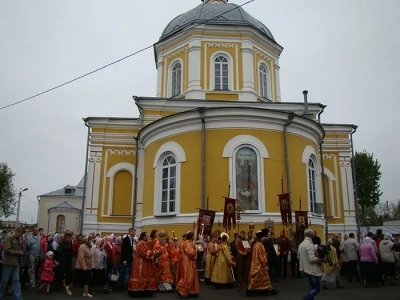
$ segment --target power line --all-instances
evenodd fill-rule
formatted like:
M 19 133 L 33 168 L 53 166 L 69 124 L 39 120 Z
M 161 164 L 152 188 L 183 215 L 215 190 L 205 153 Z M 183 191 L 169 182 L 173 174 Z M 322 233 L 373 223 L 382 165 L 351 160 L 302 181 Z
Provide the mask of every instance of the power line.
M 38 206 L 38 203 L 35 202 L 30 199 L 24 195 L 22 195 L 22 196 L 34 204 Z
M 32 96 L 18 101 L 7 105 L 0 108 L 2 110 L 10 107 L 27 101 L 47 93 L 64 86 L 81 79 L 101 70 L 111 66 L 133 56 L 145 51 L 153 47 L 153 44 L 128 55 L 110 63 L 96 69 L 80 76 L 68 81 L 54 87 Z M 197 24 L 192 27 L 187 28 L 176 35 L 181 35 L 187 31 L 195 28 L 208 22 L 218 18 L 225 14 L 242 7 L 256 0 L 250 0 L 242 4 L 234 7 L 234 8 L 227 11 L 210 19 L 204 21 Z

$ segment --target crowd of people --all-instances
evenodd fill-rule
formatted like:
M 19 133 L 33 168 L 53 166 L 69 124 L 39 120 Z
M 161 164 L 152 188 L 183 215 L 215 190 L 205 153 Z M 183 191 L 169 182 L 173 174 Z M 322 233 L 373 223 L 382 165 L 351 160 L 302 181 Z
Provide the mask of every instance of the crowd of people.
M 2 232 L 0 239 L 1 267 L 0 300 L 6 293 L 14 295 L 14 299 L 22 299 L 21 289 L 37 288 L 39 293 L 51 293 L 57 291 L 65 291 L 69 296 L 73 294 L 75 285 L 83 286 L 83 297 L 92 297 L 97 291 L 105 293 L 127 291 L 131 297 L 150 297 L 156 292 L 170 292 L 174 290 L 180 298 L 197 297 L 200 293 L 199 280 L 218 289 L 234 287 L 234 282 L 239 283 L 241 290 L 245 282 L 247 287 L 246 296 L 274 295 L 278 293 L 273 287 L 272 282 L 287 278 L 288 261 L 290 260 L 292 279 L 306 277 L 310 288 L 304 299 L 313 299 L 320 291 L 322 278 L 322 288 L 328 290 L 328 283 L 335 282 L 338 289 L 343 287 L 340 283 L 340 276 L 345 277 L 348 282 L 361 281 L 364 287 L 380 286 L 386 283 L 394 285 L 398 274 L 399 255 L 400 247 L 397 240 L 379 230 L 374 234 L 368 233 L 359 244 L 352 232 L 341 241 L 336 235 L 324 245 L 314 231 L 307 228 L 304 232 L 305 239 L 301 242 L 294 233 L 289 240 L 282 231 L 277 239 L 271 230 L 264 229 L 255 233 L 242 231 L 229 241 L 229 234 L 217 231 L 208 235 L 195 237 L 193 232 L 188 232 L 178 239 L 172 231 L 172 237 L 165 231 L 153 230 L 149 233 L 143 232 L 137 235 L 135 228 L 130 228 L 127 234 L 123 236 L 112 235 L 101 237 L 93 232 L 85 236 L 71 232 L 45 234 L 41 228 L 33 228 L 30 233 L 26 233 L 23 228 L 16 228 L 12 233 Z

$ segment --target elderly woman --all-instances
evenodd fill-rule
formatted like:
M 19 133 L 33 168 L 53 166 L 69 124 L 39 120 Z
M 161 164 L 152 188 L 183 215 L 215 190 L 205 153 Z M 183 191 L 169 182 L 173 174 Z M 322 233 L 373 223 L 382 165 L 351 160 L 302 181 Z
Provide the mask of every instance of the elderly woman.
M 391 234 L 387 233 L 384 236 L 384 240 L 381 241 L 379 245 L 379 251 L 381 259 L 382 279 L 383 283 L 386 278 L 390 278 L 390 285 L 397 285 L 394 281 L 395 275 L 395 255 L 393 249 L 394 243 L 392 242 L 392 238 Z
M 336 282 L 336 288 L 342 288 L 342 286 L 340 286 L 339 279 L 339 264 L 335 247 L 333 245 L 332 246 L 333 242 L 330 238 L 327 243 L 327 246 L 329 250 L 327 257 L 327 262 L 322 264 L 322 267 L 324 272 L 322 277 L 323 289 L 328 290 L 327 283 L 328 282 Z
M 78 255 L 75 267 L 75 284 L 83 284 L 84 288 L 83 297 L 92 297 L 92 295 L 88 293 L 91 278 L 92 260 L 93 256 L 90 249 L 90 245 L 92 241 L 91 237 L 86 236 L 82 240 L 82 244 L 78 251 Z M 66 291 L 68 295 L 72 296 L 72 291 L 73 283 L 66 287 Z
M 378 269 L 377 270 L 378 258 L 375 249 L 373 245 L 373 240 L 369 237 L 365 237 L 359 249 L 360 259 L 360 274 L 363 281 L 363 286 L 367 288 L 369 284 L 377 279 L 376 276 Z
M 108 293 L 110 291 L 107 283 L 106 276 L 106 261 L 107 255 L 104 249 L 104 238 L 97 238 L 95 244 L 91 249 L 93 257 L 93 265 L 92 274 L 93 274 L 91 283 L 92 291 L 94 291 L 94 287 L 99 286 L 104 287 L 104 293 Z

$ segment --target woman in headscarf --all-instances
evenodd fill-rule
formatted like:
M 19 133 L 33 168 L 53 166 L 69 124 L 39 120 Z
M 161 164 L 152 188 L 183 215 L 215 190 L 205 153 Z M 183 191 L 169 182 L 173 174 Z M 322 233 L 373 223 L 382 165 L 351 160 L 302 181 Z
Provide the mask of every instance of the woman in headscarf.
M 397 285 L 394 281 L 395 275 L 395 255 L 393 249 L 394 244 L 392 241 L 392 237 L 390 233 L 386 233 L 384 236 L 384 240 L 381 241 L 379 245 L 379 251 L 381 259 L 382 280 L 383 284 L 386 278 L 390 278 L 390 285 Z
M 83 297 L 92 297 L 92 295 L 88 293 L 91 279 L 92 259 L 92 253 L 90 247 L 92 241 L 91 237 L 86 236 L 82 239 L 82 243 L 83 242 L 78 251 L 78 256 L 77 261 L 75 267 L 75 284 L 83 284 L 84 288 Z M 66 287 L 66 291 L 68 295 L 72 296 L 72 291 L 73 283 Z
M 92 291 L 94 291 L 94 287 L 99 286 L 104 287 L 104 293 L 108 293 L 110 291 L 106 280 L 106 259 L 107 255 L 104 249 L 104 238 L 97 238 L 95 244 L 91 249 L 93 257 L 93 263 L 92 278 L 91 283 Z
M 339 264 L 337 256 L 335 247 L 332 246 L 333 242 L 330 238 L 327 243 L 328 251 L 329 251 L 327 257 L 327 262 L 322 264 L 322 267 L 324 272 L 322 277 L 323 289 L 328 290 L 327 283 L 328 282 L 336 282 L 336 286 L 338 289 L 342 287 L 339 282 Z
M 360 274 L 363 281 L 363 286 L 368 287 L 372 282 L 376 281 L 377 277 L 376 275 L 378 270 L 377 268 L 378 260 L 375 249 L 372 242 L 373 240 L 369 237 L 365 237 L 359 249 L 360 259 Z
M 56 240 L 61 239 L 57 247 L 54 252 L 54 259 L 59 262 L 59 266 L 55 268 L 56 282 L 56 286 L 58 290 L 62 290 L 71 282 L 72 278 L 71 270 L 72 260 L 72 255 L 71 234 L 68 232 L 66 232 L 62 235 L 58 235 Z

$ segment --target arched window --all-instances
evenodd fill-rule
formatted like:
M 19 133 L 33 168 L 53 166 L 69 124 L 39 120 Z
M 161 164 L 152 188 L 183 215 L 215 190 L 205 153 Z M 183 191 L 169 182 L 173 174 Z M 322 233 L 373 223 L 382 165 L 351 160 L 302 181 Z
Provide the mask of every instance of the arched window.
M 172 154 L 168 154 L 163 160 L 162 164 L 161 173 L 161 178 L 162 182 L 161 187 L 161 213 L 174 213 L 176 205 L 176 191 L 177 187 L 176 184 L 177 170 L 176 159 Z
M 56 231 L 61 233 L 65 231 L 65 216 L 60 214 L 60 215 L 57 216 L 56 225 Z
M 317 183 L 317 166 L 315 156 L 311 155 L 308 161 L 308 180 L 309 192 L 310 210 L 313 214 L 317 212 L 317 189 L 316 191 Z
M 256 211 L 260 210 L 259 197 L 259 193 L 260 189 L 259 184 L 259 155 L 252 146 L 244 145 L 237 149 L 235 156 L 235 182 L 236 198 L 239 200 L 241 207 L 247 211 Z
M 219 55 L 215 58 L 214 63 L 215 86 L 215 90 L 229 90 L 229 63 L 227 58 L 223 55 Z
M 182 68 L 182 66 L 180 62 L 176 62 L 173 66 L 172 68 L 172 72 L 171 77 L 172 78 L 171 83 L 172 84 L 171 89 L 172 92 L 171 95 L 173 97 L 181 94 Z
M 259 67 L 259 77 L 260 95 L 262 97 L 268 99 L 268 70 L 267 66 L 263 63 L 261 63 Z

